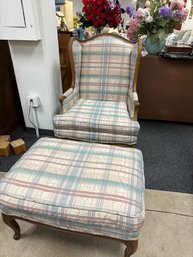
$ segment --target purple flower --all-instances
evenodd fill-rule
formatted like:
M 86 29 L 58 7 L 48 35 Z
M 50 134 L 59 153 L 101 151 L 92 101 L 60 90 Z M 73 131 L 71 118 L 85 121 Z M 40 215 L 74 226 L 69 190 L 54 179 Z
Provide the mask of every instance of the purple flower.
M 166 6 L 162 6 L 161 8 L 160 6 L 159 13 L 159 14 L 161 17 L 168 18 L 172 16 L 172 11 L 170 7 Z
M 176 18 L 180 21 L 185 21 L 187 17 L 188 13 L 188 10 L 184 8 L 185 9 L 179 10 L 174 12 L 174 17 Z
M 112 11 L 115 7 L 116 5 L 116 0 L 108 0 L 109 4 L 109 5 Z
M 135 12 L 135 8 L 133 4 L 129 4 L 126 8 L 126 12 L 131 18 L 133 16 Z

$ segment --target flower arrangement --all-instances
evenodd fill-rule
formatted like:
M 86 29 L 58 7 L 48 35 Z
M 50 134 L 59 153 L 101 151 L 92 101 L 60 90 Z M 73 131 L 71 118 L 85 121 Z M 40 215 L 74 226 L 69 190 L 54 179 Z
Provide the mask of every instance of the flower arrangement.
M 84 5 L 82 10 L 83 14 L 82 19 L 82 24 L 83 28 L 86 27 L 92 26 L 99 29 L 100 30 L 106 26 L 107 25 L 112 28 L 116 28 L 120 23 L 122 19 L 121 16 L 121 8 L 118 0 L 82 0 L 82 1 Z
M 145 2 L 145 8 L 139 8 L 135 11 L 135 7 L 131 4 L 127 6 L 126 10 L 125 10 L 130 17 L 128 32 L 128 37 L 131 41 L 135 42 L 138 35 L 151 35 L 151 39 L 152 43 L 156 42 L 157 40 L 161 40 L 165 39 L 168 34 L 173 32 L 174 29 L 177 24 L 183 22 L 187 17 L 188 13 L 188 9 L 185 8 L 185 2 L 182 0 L 151 0 Z

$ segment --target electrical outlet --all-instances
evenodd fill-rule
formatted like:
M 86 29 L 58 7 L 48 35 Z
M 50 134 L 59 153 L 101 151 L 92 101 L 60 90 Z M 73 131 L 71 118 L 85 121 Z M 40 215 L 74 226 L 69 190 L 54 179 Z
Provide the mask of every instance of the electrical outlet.
M 35 107 L 36 107 L 36 108 L 40 106 L 40 100 L 39 96 L 35 95 L 29 95 L 31 96 L 27 96 L 27 100 L 28 106 Z

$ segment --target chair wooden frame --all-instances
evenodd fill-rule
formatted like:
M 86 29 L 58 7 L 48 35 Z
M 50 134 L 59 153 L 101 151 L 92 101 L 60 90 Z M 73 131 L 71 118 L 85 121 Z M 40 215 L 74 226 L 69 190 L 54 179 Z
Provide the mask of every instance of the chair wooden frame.
M 105 33 L 101 34 L 98 34 L 86 40 L 84 40 L 82 41 L 76 38 L 72 38 L 69 40 L 68 49 L 70 62 L 71 74 L 72 74 L 71 87 L 69 87 L 73 89 L 75 88 L 76 78 L 75 74 L 76 74 L 73 56 L 72 47 L 73 42 L 76 41 L 81 42 L 79 43 L 83 44 L 86 42 L 94 40 L 98 37 L 113 37 L 123 41 L 127 43 L 131 43 L 129 40 L 117 34 Z M 141 59 L 142 46 L 142 42 L 139 38 L 138 41 L 138 53 L 135 71 L 134 75 L 133 86 L 133 92 L 136 92 L 137 90 L 137 82 L 139 70 L 139 67 Z M 131 118 L 136 121 L 137 119 L 139 107 L 140 105 L 138 100 L 134 102 L 135 107 L 134 116 Z M 63 95 L 58 98 L 58 99 L 60 103 L 60 114 L 63 114 L 63 102 L 66 97 L 64 94 Z
M 16 220 L 16 219 L 28 222 L 34 224 L 40 225 L 54 229 L 73 232 L 80 234 L 90 235 L 103 238 L 115 240 L 120 242 L 121 243 L 125 244 L 126 248 L 125 250 L 124 257 L 129 257 L 135 253 L 137 249 L 138 245 L 138 240 L 129 241 L 125 241 L 120 239 L 114 238 L 109 235 L 109 237 L 100 235 L 96 235 L 88 233 L 79 232 L 71 230 L 63 229 L 52 226 L 34 221 L 33 221 L 29 219 L 25 219 L 21 217 L 9 215 L 2 213 L 2 218 L 5 224 L 9 226 L 9 227 L 13 229 L 14 233 L 13 237 L 15 240 L 19 240 L 21 236 L 21 233 L 20 228 Z

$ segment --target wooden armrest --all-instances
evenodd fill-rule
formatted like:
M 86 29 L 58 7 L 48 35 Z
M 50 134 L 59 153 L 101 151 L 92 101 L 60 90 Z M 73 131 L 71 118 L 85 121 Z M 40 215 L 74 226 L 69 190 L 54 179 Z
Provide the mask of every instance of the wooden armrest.
M 67 96 L 61 95 L 63 96 L 58 97 L 58 99 L 60 103 L 60 114 L 63 114 L 64 112 L 63 106 L 63 102 L 66 97 Z
M 132 120 L 137 120 L 137 118 L 139 107 L 140 104 L 139 104 L 137 92 L 130 90 L 129 91 L 127 103 L 128 111 Z
M 133 120 L 137 121 L 138 113 L 140 105 L 139 101 L 138 100 L 138 96 L 137 92 L 134 91 L 133 94 L 134 106 L 135 110 L 134 108 L 134 113 Z
M 64 99 L 66 99 L 71 93 L 72 95 L 73 89 L 74 88 L 69 88 L 64 94 L 58 97 L 58 101 L 59 100 L 61 106 L 60 107 L 60 114 L 63 114 L 64 112 L 63 105 Z
M 140 107 L 140 103 L 138 102 L 135 103 L 135 108 L 133 120 L 137 121 L 139 108 Z

